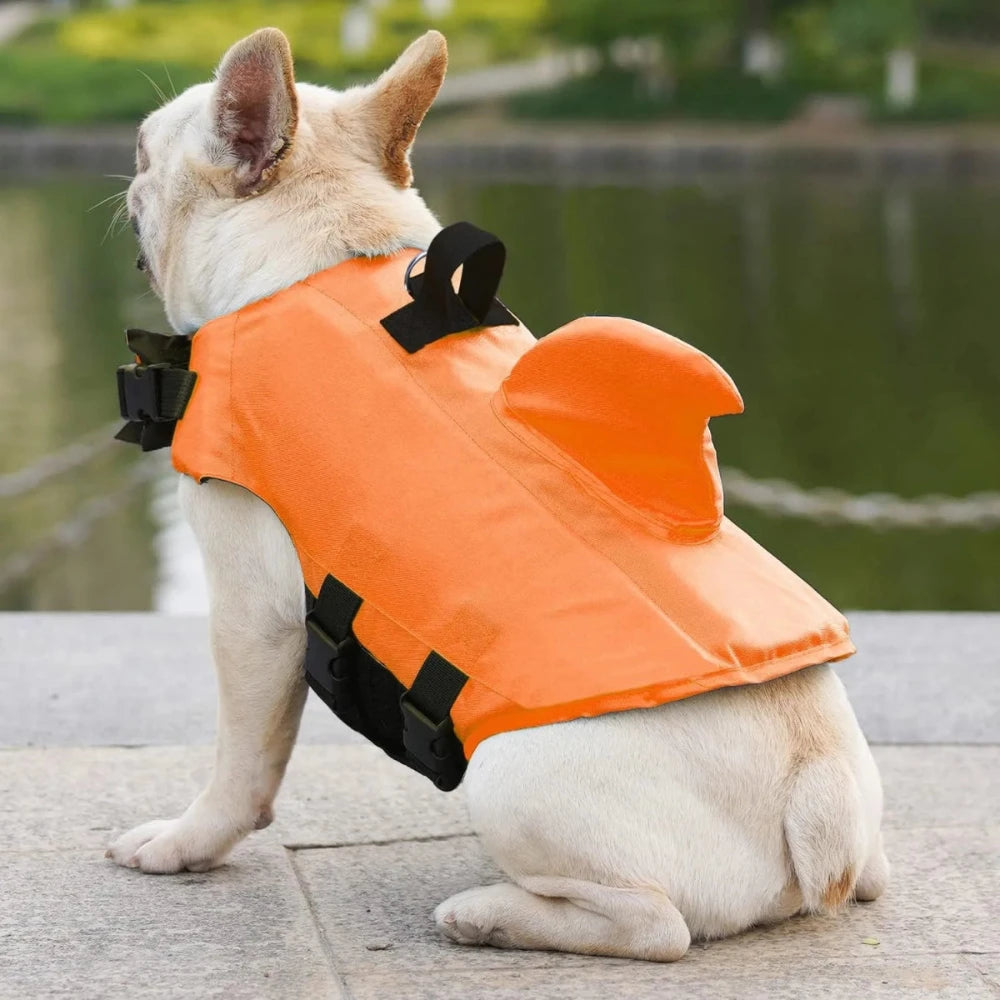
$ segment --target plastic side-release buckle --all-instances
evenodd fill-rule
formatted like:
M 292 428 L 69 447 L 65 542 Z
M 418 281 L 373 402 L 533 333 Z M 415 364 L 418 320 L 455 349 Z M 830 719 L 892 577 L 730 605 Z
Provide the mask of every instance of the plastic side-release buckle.
M 162 407 L 162 385 L 163 373 L 171 367 L 163 362 L 152 365 L 129 364 L 117 367 L 117 377 L 120 411 L 122 418 L 134 421 L 165 422 L 175 420 L 177 416 L 164 414 Z
M 403 718 L 403 743 L 407 752 L 423 765 L 437 788 L 443 791 L 453 790 L 461 782 L 466 766 L 463 748 L 454 732 L 452 720 L 449 715 L 439 723 L 435 723 L 416 706 L 407 691 L 399 700 Z
M 307 673 L 321 689 L 330 708 L 337 714 L 354 705 L 353 686 L 355 679 L 355 668 L 359 645 L 352 633 L 341 641 L 334 640 L 319 624 L 311 613 L 306 616 L 307 640 L 305 667 Z

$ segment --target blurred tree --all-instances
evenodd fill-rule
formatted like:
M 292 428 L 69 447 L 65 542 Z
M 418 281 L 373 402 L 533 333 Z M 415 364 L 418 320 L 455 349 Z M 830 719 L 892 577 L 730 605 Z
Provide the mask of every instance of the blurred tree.
M 995 0 L 923 0 L 922 6 L 928 32 L 933 35 L 979 42 L 1000 43 L 1000 4 Z
M 683 73 L 689 66 L 735 64 L 738 58 L 739 31 L 746 0 L 576 0 L 571 4 L 557 0 L 549 0 L 547 24 L 552 33 L 561 39 L 597 46 L 613 62 L 623 62 L 614 49 L 623 39 L 656 41 L 672 75 Z

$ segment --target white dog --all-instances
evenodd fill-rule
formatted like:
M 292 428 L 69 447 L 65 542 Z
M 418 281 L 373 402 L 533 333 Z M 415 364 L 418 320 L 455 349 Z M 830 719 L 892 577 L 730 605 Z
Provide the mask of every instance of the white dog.
M 465 781 L 473 826 L 509 882 L 467 890 L 440 904 L 435 920 L 453 941 L 670 961 L 684 956 L 692 938 L 715 938 L 802 912 L 826 911 L 880 895 L 889 876 L 880 833 L 882 794 L 877 769 L 837 676 L 821 665 L 767 683 L 718 691 L 658 707 L 508 733 L 487 739 L 473 754 Z M 139 130 L 136 175 L 127 196 L 141 248 L 140 258 L 175 330 L 184 333 L 355 255 L 375 256 L 427 245 L 440 227 L 412 185 L 408 154 L 416 132 L 442 81 L 447 61 L 445 38 L 433 31 L 418 39 L 375 84 L 342 92 L 295 83 L 288 41 L 277 29 L 262 29 L 226 53 L 214 82 L 193 87 L 148 117 Z M 107 853 L 116 863 L 151 873 L 207 870 L 221 864 L 239 840 L 272 820 L 272 806 L 294 743 L 305 698 L 303 581 L 296 555 L 282 524 L 263 502 L 232 484 L 181 479 L 181 502 L 202 549 L 211 591 L 212 640 L 220 691 L 218 752 L 214 778 L 181 817 L 141 825 L 117 839 Z

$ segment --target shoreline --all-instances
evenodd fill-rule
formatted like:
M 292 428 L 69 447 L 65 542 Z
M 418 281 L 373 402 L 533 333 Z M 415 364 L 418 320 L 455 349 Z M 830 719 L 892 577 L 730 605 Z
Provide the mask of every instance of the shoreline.
M 676 123 L 633 124 L 521 123 L 486 118 L 450 115 L 429 123 L 420 133 L 413 155 L 416 172 L 465 173 L 501 178 L 644 179 L 712 174 L 735 176 L 792 172 L 846 177 L 964 179 L 1000 177 L 1000 128 L 987 126 L 859 127 L 820 130 L 809 125 L 747 126 Z M 132 170 L 135 128 L 123 125 L 90 127 L 0 127 L 0 175 L 20 176 L 68 171 L 123 172 Z

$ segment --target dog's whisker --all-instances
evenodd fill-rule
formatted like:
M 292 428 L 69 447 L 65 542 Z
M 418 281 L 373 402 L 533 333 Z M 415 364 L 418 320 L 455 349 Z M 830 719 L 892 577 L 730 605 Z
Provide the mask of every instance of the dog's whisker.
M 104 245 L 107 240 L 119 234 L 124 228 L 124 221 L 127 214 L 127 203 L 123 200 L 112 216 L 101 240 L 101 245 Z
M 110 195 L 91 206 L 86 211 L 89 213 L 102 206 L 117 199 L 125 199 L 127 195 L 127 191 L 121 191 Z
M 167 103 L 167 97 L 162 89 L 151 76 L 141 69 L 136 70 L 149 82 L 160 101 L 163 104 Z
M 107 179 L 113 179 L 126 181 L 131 182 L 135 179 L 133 175 L 109 174 L 104 174 L 103 177 Z
M 177 91 L 166 63 L 162 63 L 162 64 L 171 92 L 171 96 L 176 99 L 177 96 Z

